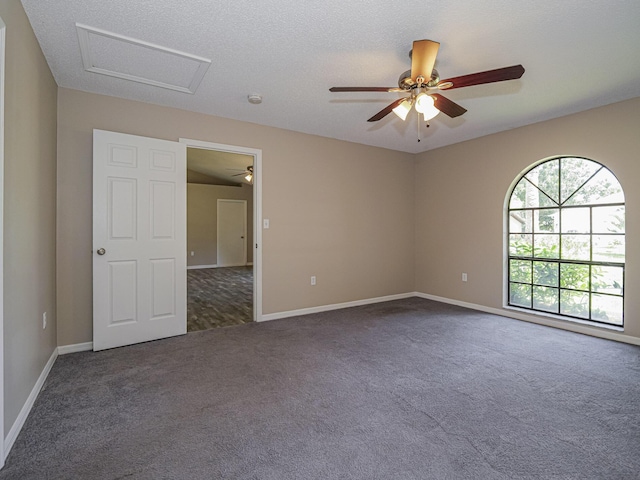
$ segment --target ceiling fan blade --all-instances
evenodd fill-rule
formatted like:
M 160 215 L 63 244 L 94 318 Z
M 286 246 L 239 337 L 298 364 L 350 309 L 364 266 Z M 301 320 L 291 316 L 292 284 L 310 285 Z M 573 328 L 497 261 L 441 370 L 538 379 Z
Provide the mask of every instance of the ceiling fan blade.
M 413 47 L 411 55 L 412 64 L 411 65 L 411 78 L 415 83 L 418 76 L 424 77 L 424 82 L 426 83 L 430 81 L 440 43 L 429 40 L 418 40 L 413 42 Z
M 395 101 L 383 109 L 375 115 L 369 119 L 368 118 L 368 122 L 373 122 L 378 121 L 385 117 L 387 115 L 392 112 L 392 110 L 405 100 L 407 99 L 405 98 L 400 98 Z
M 243 176 L 248 174 L 252 172 L 245 171 L 244 172 L 237 174 L 231 175 L 231 177 L 239 176 Z
M 437 85 L 439 89 L 446 90 L 482 84 L 511 80 L 521 78 L 525 71 L 523 65 L 513 65 L 515 66 L 506 67 L 452 78 L 441 80 Z
M 434 105 L 438 110 L 452 118 L 454 118 L 463 115 L 467 110 L 458 104 L 439 94 L 430 94 L 434 99 Z
M 332 92 L 399 92 L 403 91 L 402 89 L 395 87 L 333 87 L 329 89 Z

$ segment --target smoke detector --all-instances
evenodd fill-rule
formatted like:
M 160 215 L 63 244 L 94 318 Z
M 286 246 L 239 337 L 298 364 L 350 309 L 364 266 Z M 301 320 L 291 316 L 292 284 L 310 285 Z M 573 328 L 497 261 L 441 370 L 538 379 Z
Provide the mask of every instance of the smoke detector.
M 262 96 L 258 94 L 250 94 L 249 96 L 248 94 L 248 99 L 249 103 L 254 104 L 258 104 L 262 103 Z

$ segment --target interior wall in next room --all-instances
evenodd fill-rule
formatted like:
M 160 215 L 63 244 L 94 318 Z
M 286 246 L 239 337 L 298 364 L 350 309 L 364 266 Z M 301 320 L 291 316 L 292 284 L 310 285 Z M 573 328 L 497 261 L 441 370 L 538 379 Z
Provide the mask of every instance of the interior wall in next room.
M 217 199 L 247 200 L 247 262 L 253 263 L 253 187 L 249 185 L 235 186 L 226 186 L 189 183 L 187 189 L 187 266 L 211 266 L 217 264 Z

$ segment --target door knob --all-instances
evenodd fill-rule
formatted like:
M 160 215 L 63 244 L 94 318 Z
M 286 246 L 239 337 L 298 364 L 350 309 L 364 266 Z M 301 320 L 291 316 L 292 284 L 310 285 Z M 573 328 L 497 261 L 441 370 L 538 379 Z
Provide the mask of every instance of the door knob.
M 103 248 L 101 248 L 97 250 L 97 254 L 100 255 L 104 255 L 106 252 L 107 251 Z

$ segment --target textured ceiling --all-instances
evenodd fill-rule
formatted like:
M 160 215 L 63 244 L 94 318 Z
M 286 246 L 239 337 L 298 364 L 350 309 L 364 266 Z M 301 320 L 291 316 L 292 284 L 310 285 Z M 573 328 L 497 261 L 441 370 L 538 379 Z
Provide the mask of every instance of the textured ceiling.
M 303 2 L 288 0 L 268 0 L 250 3 L 227 0 L 108 0 L 21 0 L 59 86 L 131 99 L 413 153 L 640 96 L 640 2 L 636 0 L 540 0 L 532 3 L 509 0 L 439 0 L 411 3 L 388 0 Z M 396 86 L 399 75 L 410 67 L 409 51 L 413 40 L 426 38 L 441 42 L 436 64 L 442 79 L 521 63 L 527 71 L 520 80 L 448 91 L 446 96 L 469 110 L 464 116 L 451 119 L 440 113 L 427 129 L 422 126 L 418 143 L 418 124 L 414 113 L 404 123 L 393 114 L 374 124 L 365 120 L 399 97 L 393 93 L 329 93 L 331 86 Z M 195 95 L 84 71 L 75 23 L 85 25 L 212 60 Z M 247 102 L 247 94 L 263 94 L 263 103 L 255 106 Z M 148 60 L 154 71 L 160 66 Z

